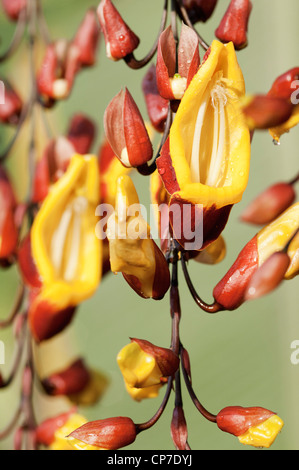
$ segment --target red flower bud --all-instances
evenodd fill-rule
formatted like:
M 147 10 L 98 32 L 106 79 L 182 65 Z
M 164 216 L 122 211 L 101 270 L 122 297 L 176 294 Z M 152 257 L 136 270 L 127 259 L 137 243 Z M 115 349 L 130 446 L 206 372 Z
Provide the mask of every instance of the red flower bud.
M 252 4 L 250 0 L 231 0 L 230 4 L 227 10 L 218 27 L 215 32 L 216 37 L 220 40 L 225 43 L 229 42 L 233 42 L 236 49 L 241 49 L 247 46 L 247 32 L 249 19 L 252 8 Z
M 126 89 L 120 92 L 110 103 L 105 111 L 104 120 L 104 125 L 106 136 L 113 150 L 118 158 L 125 167 L 136 167 L 141 166 L 150 160 L 153 155 L 153 150 L 151 142 L 142 117 L 138 108 L 129 91 Z
M 145 340 L 135 339 L 137 338 L 131 338 L 131 342 L 137 343 L 142 350 L 146 353 L 154 357 L 157 364 L 164 377 L 170 377 L 174 375 L 177 370 L 179 366 L 179 358 L 171 349 L 167 349 L 156 346 L 149 342 Z
M 33 337 L 37 343 L 42 342 L 51 338 L 65 329 L 71 321 L 76 311 L 76 307 L 69 307 L 63 310 L 60 310 L 54 305 L 39 297 L 38 291 L 30 291 L 29 314 L 28 316 L 30 329 Z
M 36 431 L 36 435 L 37 443 L 44 446 L 49 447 L 53 442 L 55 438 L 55 432 L 66 424 L 69 419 L 74 412 L 75 411 L 71 410 L 70 411 L 48 419 L 44 421 L 37 427 Z
M 268 258 L 265 262 L 255 273 L 250 281 L 245 294 L 245 300 L 253 300 L 261 297 L 269 293 L 278 287 L 284 279 L 290 265 L 291 260 L 288 254 L 283 252 L 276 252 Z
M 75 45 L 69 44 L 63 41 L 58 41 L 49 45 L 48 44 L 42 65 L 37 77 L 37 84 L 39 93 L 45 97 L 54 100 L 64 99 L 68 97 L 74 82 L 75 76 L 79 70 L 81 65 L 79 59 L 80 51 Z
M 82 66 L 91 66 L 95 64 L 96 58 L 96 53 L 100 35 L 100 30 L 96 18 L 94 10 L 90 9 L 86 13 L 85 17 L 80 26 L 73 41 L 73 44 L 76 45 L 79 50 L 79 60 Z
M 5 80 L 1 80 L 4 86 L 3 93 L 3 102 L 0 102 L 0 122 L 4 124 L 9 124 L 14 125 L 18 123 L 23 104 L 21 99 L 17 93 L 12 87 L 9 82 Z
M 74 148 L 76 153 L 83 155 L 89 154 L 91 150 L 94 140 L 96 132 L 96 127 L 94 122 L 86 116 L 82 114 L 77 114 L 72 117 L 67 135 L 67 139 L 72 144 Z
M 296 198 L 296 193 L 292 185 L 284 182 L 273 185 L 259 195 L 245 210 L 242 214 L 241 219 L 246 222 L 257 225 L 265 225 L 270 223 L 292 205 Z
M 264 408 L 259 407 L 245 408 L 238 406 L 228 407 L 221 410 L 217 416 L 217 424 L 219 428 L 223 431 L 234 435 L 238 437 L 246 433 L 249 428 L 256 426 L 267 420 L 272 416 L 276 414 Z
M 98 8 L 97 12 L 102 31 L 105 39 L 107 57 L 113 60 L 118 60 L 122 59 L 133 52 L 139 45 L 139 39 L 124 21 L 115 7 L 110 0 L 102 0 Z
M 187 443 L 188 433 L 187 426 L 183 409 L 181 406 L 177 406 L 174 410 L 171 425 L 171 436 L 177 450 L 187 450 Z
M 197 73 L 200 64 L 199 47 L 198 49 L 199 42 L 198 37 L 192 29 L 183 24 L 178 49 L 178 64 L 176 64 L 176 42 L 170 25 L 160 36 L 158 46 L 156 71 L 157 85 L 160 95 L 167 100 L 180 100 L 195 74 Z M 176 74 L 176 65 L 178 69 L 178 74 Z
M 147 73 L 144 78 L 142 84 L 143 91 L 145 98 L 148 114 L 151 122 L 154 128 L 159 132 L 163 133 L 168 112 L 168 101 L 161 97 L 158 90 L 156 76 L 156 68 L 153 64 Z
M 118 417 L 114 418 L 110 418 L 87 423 L 74 431 L 69 436 L 85 443 L 102 449 L 111 450 L 116 450 L 127 446 L 133 443 L 136 438 L 136 427 L 134 423 L 130 418 L 124 417 Z
M 194 24 L 199 21 L 206 22 L 212 15 L 216 6 L 218 0 L 183 0 L 182 4 L 185 8 L 192 23 Z
M 90 374 L 84 363 L 83 359 L 79 359 L 64 370 L 53 374 L 42 381 L 42 384 L 45 390 L 49 395 L 56 396 L 68 396 L 79 393 L 85 388 L 90 380 Z
M 2 5 L 4 10 L 8 17 L 14 21 L 18 21 L 17 20 L 21 12 L 27 5 L 27 0 L 2 0 Z
M 3 267 L 11 263 L 16 251 L 18 239 L 18 230 L 16 226 L 15 219 L 16 201 L 13 189 L 7 175 L 4 170 L 0 167 L 0 211 L 1 215 L 0 222 L 0 263 Z
M 32 256 L 31 243 L 31 236 L 30 231 L 24 238 L 20 244 L 18 251 L 18 266 L 20 270 L 22 277 L 24 283 L 31 288 L 38 289 L 42 286 L 42 282 L 34 261 Z
M 288 101 L 284 99 L 273 96 L 265 95 L 258 95 L 247 98 L 242 109 L 250 130 L 259 129 L 263 130 L 278 126 L 286 122 L 291 116 L 293 112 L 293 105 Z
M 291 100 L 291 97 L 295 90 L 295 88 L 298 88 L 298 83 L 294 85 L 294 82 L 299 80 L 299 66 L 289 70 L 283 74 L 278 77 L 274 82 L 268 94 L 270 96 L 282 98 L 287 100 Z
M 245 247 L 241 252 L 233 265 L 228 272 L 215 288 L 213 294 L 216 301 L 218 303 L 228 310 L 233 310 L 239 307 L 244 301 L 245 293 L 252 276 L 258 268 L 258 259 L 257 236 L 255 236 Z

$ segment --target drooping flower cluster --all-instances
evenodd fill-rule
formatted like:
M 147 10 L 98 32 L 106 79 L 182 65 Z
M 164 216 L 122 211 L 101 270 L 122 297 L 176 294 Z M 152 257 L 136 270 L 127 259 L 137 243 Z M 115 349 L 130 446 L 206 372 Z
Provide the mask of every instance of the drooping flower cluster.
M 54 450 L 115 450 L 133 444 L 139 434 L 153 427 L 164 412 L 172 392 L 176 396 L 170 429 L 174 446 L 179 450 L 190 450 L 181 383 L 183 377 L 189 396 L 202 416 L 220 429 L 237 437 L 242 444 L 270 448 L 283 426 L 283 421 L 273 412 L 261 407 L 228 406 L 215 415 L 206 410 L 197 397 L 192 385 L 190 356 L 180 337 L 181 310 L 177 270 L 180 262 L 187 286 L 196 303 L 203 311 L 211 314 L 238 309 L 246 302 L 270 293 L 285 280 L 293 280 L 299 273 L 299 208 L 295 186 L 299 178 L 273 185 L 257 197 L 243 213 L 242 220 L 260 227 L 258 232 L 245 246 L 230 269 L 212 290 L 214 301 L 210 306 L 198 295 L 188 272 L 188 261 L 214 265 L 223 261 L 228 249 L 223 233 L 234 205 L 241 201 L 248 184 L 251 155 L 251 142 L 256 131 L 267 130 L 275 143 L 299 122 L 298 103 L 294 98 L 294 85 L 299 76 L 299 68 L 295 67 L 278 77 L 267 94 L 251 95 L 246 93 L 244 79 L 237 55 L 248 43 L 249 20 L 253 4 L 248 0 L 231 0 L 209 46 L 195 27 L 196 23 L 209 21 L 217 5 L 217 0 L 175 0 L 171 2 L 172 23 L 167 27 L 169 1 L 165 0 L 159 36 L 149 54 L 139 61 L 135 55 L 141 41 L 124 20 L 111 0 L 102 0 L 97 9 L 89 8 L 72 40 L 48 38 L 40 3 L 36 0 L 3 2 L 4 11 L 23 33 L 27 27 L 32 56 L 38 36 L 32 25 L 40 25 L 45 41 L 44 55 L 33 75 L 33 94 L 25 104 L 12 85 L 5 81 L 5 103 L 0 106 L 0 123 L 16 127 L 16 137 L 1 157 L 0 178 L 0 263 L 3 268 L 16 263 L 23 286 L 11 316 L 4 326 L 14 323 L 16 337 L 21 350 L 27 333 L 36 347 L 55 337 L 70 325 L 81 304 L 97 292 L 103 276 L 110 272 L 119 273 L 142 301 L 159 301 L 169 294 L 171 319 L 171 342 L 169 348 L 158 346 L 144 339 L 135 338 L 118 352 L 117 361 L 128 395 L 138 402 L 158 396 L 165 389 L 165 396 L 157 413 L 147 422 L 137 424 L 129 417 L 112 417 L 88 422 L 75 408 L 39 423 L 35 418 L 33 396 L 35 375 L 44 393 L 52 397 L 64 396 L 75 406 L 96 403 L 106 389 L 109 380 L 102 374 L 90 368 L 81 357 L 45 376 L 38 376 L 30 347 L 23 373 L 20 406 L 15 416 L 23 418 L 15 434 L 15 447 L 46 448 Z M 31 118 L 34 125 L 33 109 L 38 105 L 45 114 L 60 101 L 70 97 L 79 71 L 96 65 L 101 35 L 105 44 L 107 57 L 116 62 L 122 60 L 133 70 L 148 67 L 141 82 L 149 123 L 145 121 L 133 96 L 126 86 L 111 99 L 103 115 L 104 134 L 97 156 L 92 152 L 99 125 L 82 112 L 73 116 L 65 135 L 52 136 L 45 141 L 41 155 L 35 155 L 33 138 L 28 152 L 31 174 L 28 200 L 18 201 L 4 165 L 25 120 Z M 158 244 L 152 237 L 152 229 L 143 216 L 140 201 L 132 178 L 133 173 L 149 178 L 159 235 Z M 0 374 L 0 388 L 9 386 L 13 375 L 6 380 Z M 17 36 L 6 55 L 11 54 L 20 40 Z M 154 153 L 154 138 L 160 137 L 158 152 Z M 205 50 L 201 59 L 200 47 Z

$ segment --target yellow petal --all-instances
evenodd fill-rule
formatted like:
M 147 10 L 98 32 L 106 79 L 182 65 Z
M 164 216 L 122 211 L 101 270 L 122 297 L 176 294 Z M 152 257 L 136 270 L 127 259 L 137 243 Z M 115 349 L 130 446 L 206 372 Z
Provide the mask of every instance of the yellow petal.
M 97 222 L 95 212 L 99 199 L 99 176 L 97 158 L 93 156 L 74 155 L 66 172 L 58 182 L 52 186 L 51 190 L 38 213 L 32 226 L 32 251 L 37 269 L 41 277 L 43 286 L 41 294 L 44 299 L 49 300 L 61 309 L 77 305 L 94 293 L 101 279 L 101 270 L 102 242 L 95 236 L 95 227 Z
M 156 362 L 155 358 L 149 354 L 145 353 L 137 343 L 133 342 L 123 348 L 117 356 L 117 361 L 125 381 L 129 387 L 136 388 L 142 388 L 149 387 L 160 384 L 160 380 L 163 375 Z
M 270 129 L 269 130 L 270 134 L 275 142 L 279 143 L 282 135 L 288 132 L 298 124 L 299 124 L 299 105 L 296 105 L 293 113 L 289 120 L 284 123 L 280 126 Z
M 244 434 L 238 437 L 239 440 L 242 444 L 257 447 L 261 447 L 268 448 L 272 445 L 275 440 L 277 436 L 281 431 L 284 425 L 283 421 L 276 415 L 273 416 L 261 424 L 251 428 Z

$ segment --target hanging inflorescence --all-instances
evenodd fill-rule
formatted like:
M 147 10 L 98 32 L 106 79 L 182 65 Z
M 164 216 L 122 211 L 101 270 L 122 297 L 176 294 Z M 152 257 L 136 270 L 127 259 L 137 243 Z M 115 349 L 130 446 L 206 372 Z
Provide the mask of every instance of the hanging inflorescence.
M 250 0 L 232 0 L 215 33 L 215 39 L 209 44 L 198 32 L 197 24 L 208 21 L 217 6 L 217 0 L 164 0 L 159 31 L 152 48 L 144 58 L 137 58 L 139 40 L 110 0 L 102 0 L 97 8 L 88 9 L 72 40 L 52 39 L 39 0 L 1 0 L 4 11 L 17 26 L 9 48 L 0 57 L 1 62 L 8 60 L 25 40 L 31 72 L 30 88 L 25 103 L 13 85 L 3 78 L 4 101 L 0 105 L 0 124 L 15 128 L 15 134 L 0 156 L 0 261 L 3 268 L 16 264 L 20 274 L 20 288 L 12 311 L 6 320 L 1 321 L 1 328 L 14 327 L 16 358 L 8 377 L 0 376 L 0 389 L 10 386 L 23 366 L 19 405 L 7 427 L 0 431 L 0 439 L 14 433 L 14 449 L 119 449 L 132 444 L 138 436 L 156 425 L 174 394 L 171 436 L 176 450 L 190 450 L 182 393 L 183 382 L 198 412 L 221 430 L 238 437 L 241 443 L 259 447 L 270 447 L 283 427 L 283 422 L 274 412 L 258 407 L 230 406 L 215 414 L 204 408 L 193 388 L 190 357 L 180 335 L 181 312 L 178 276 L 180 266 L 190 294 L 201 311 L 213 315 L 238 309 L 244 302 L 256 299 L 274 290 L 285 280 L 293 279 L 299 272 L 299 205 L 295 189 L 299 175 L 288 182 L 280 182 L 265 190 L 242 214 L 242 221 L 259 226 L 259 231 L 245 246 L 230 269 L 213 290 L 214 303 L 208 304 L 200 297 L 188 271 L 188 261 L 217 265 L 226 255 L 226 244 L 222 234 L 234 205 L 240 202 L 248 184 L 252 140 L 257 130 L 267 131 L 275 143 L 299 122 L 298 86 L 299 66 L 287 71 L 277 78 L 267 94 L 247 95 L 237 55 L 247 44 L 247 33 L 252 4 Z M 110 272 L 119 273 L 140 298 L 159 301 L 169 294 L 172 338 L 167 349 L 135 337 L 118 353 L 117 360 L 127 392 L 136 401 L 159 396 L 160 389 L 165 389 L 165 395 L 155 415 L 144 423 L 135 423 L 130 417 L 115 417 L 89 422 L 74 409 L 41 422 L 36 416 L 33 398 L 35 383 L 46 394 L 54 397 L 67 396 L 75 405 L 96 403 L 108 383 L 101 373 L 92 370 L 78 357 L 70 366 L 47 377 L 38 377 L 32 348 L 54 337 L 69 325 L 82 302 L 94 295 L 103 276 Z M 133 70 L 145 69 L 142 86 L 149 122 L 145 122 L 129 89 L 124 87 L 109 103 L 103 117 L 105 135 L 97 156 L 90 153 L 97 132 L 95 123 L 83 113 L 74 115 L 64 135 L 52 136 L 47 123 L 47 112 L 71 95 L 79 71 L 96 65 L 100 39 L 105 40 L 106 56 L 116 62 L 122 60 Z M 30 122 L 28 155 L 29 185 L 26 199 L 19 202 L 5 166 L 23 127 Z M 151 228 L 143 218 L 139 198 L 131 177 L 133 171 L 150 179 L 152 202 L 155 206 L 159 237 L 158 245 L 151 237 Z M 41 158 L 36 151 L 37 113 L 41 114 L 48 136 Z M 37 60 L 37 48 L 43 45 L 42 61 Z M 158 149 L 154 151 L 153 140 L 159 135 Z

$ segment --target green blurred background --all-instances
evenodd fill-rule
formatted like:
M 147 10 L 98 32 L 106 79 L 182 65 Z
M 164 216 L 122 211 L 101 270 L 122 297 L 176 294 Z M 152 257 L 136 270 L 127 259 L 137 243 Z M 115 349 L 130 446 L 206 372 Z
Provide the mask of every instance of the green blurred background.
M 298 279 L 285 283 L 274 293 L 258 301 L 243 306 L 237 311 L 210 316 L 200 311 L 193 302 L 180 275 L 183 317 L 181 327 L 182 340 L 191 357 L 194 389 L 205 406 L 213 413 L 228 405 L 263 406 L 276 412 L 285 420 L 285 428 L 271 449 L 282 450 L 299 450 L 299 367 L 291 364 L 291 343 L 299 338 L 298 298 Z M 96 295 L 81 306 L 73 323 L 67 330 L 41 348 L 38 365 L 47 371 L 58 369 L 77 355 L 83 355 L 90 366 L 103 372 L 109 377 L 110 386 L 97 406 L 79 409 L 90 420 L 122 415 L 129 416 L 136 422 L 146 421 L 155 413 L 163 397 L 163 390 L 158 399 L 136 403 L 125 393 L 122 379 L 116 363 L 116 355 L 131 337 L 143 338 L 166 348 L 170 340 L 169 296 L 160 302 L 142 300 L 127 286 L 122 277 L 111 274 L 103 280 Z M 244 73 L 248 93 L 267 92 L 275 77 L 298 64 L 298 26 L 299 0 L 253 0 L 254 6 L 249 27 L 249 47 L 237 54 Z M 262 189 L 280 180 L 290 180 L 298 171 L 299 127 L 282 138 L 281 147 L 274 146 L 268 133 L 256 133 L 252 148 L 252 163 L 249 185 L 242 202 L 234 208 L 228 226 L 224 233 L 228 248 L 227 258 L 218 266 L 212 267 L 191 263 L 190 270 L 193 280 L 201 295 L 208 301 L 212 300 L 212 289 L 231 265 L 246 242 L 256 233 L 256 229 L 239 223 L 239 213 Z M 98 125 L 99 136 L 93 151 L 97 152 L 103 132 L 103 115 L 106 105 L 126 85 L 146 117 L 141 85 L 145 70 L 135 72 L 128 69 L 123 62 L 113 63 L 106 59 L 104 44 L 102 40 L 97 66 L 78 75 L 71 99 L 58 105 L 50 116 L 54 127 L 63 133 L 73 112 L 81 111 L 94 118 Z M 141 43 L 136 53 L 139 59 L 149 50 L 158 31 L 162 0 L 115 0 L 115 4 L 133 30 L 141 37 Z M 185 410 L 189 432 L 189 442 L 192 449 L 219 450 L 246 450 L 235 438 L 220 431 L 201 417 L 184 391 Z M 43 0 L 45 13 L 53 38 L 71 38 L 89 6 L 98 5 L 94 0 Z M 166 412 L 155 427 L 139 436 L 136 442 L 130 449 L 173 449 L 170 434 L 170 423 L 173 405 L 171 398 Z M 0 272 L 0 318 L 6 318 L 13 301 L 18 282 L 18 274 L 15 268 Z M 6 64 L 1 66 L 0 76 L 8 76 L 18 89 L 22 89 L 28 78 L 26 67 L 26 54 L 23 50 Z M 22 142 L 12 152 L 8 167 L 20 194 L 26 186 L 26 149 Z M 0 430 L 5 426 L 18 402 L 18 377 L 11 389 L 0 392 Z M 69 406 L 64 400 L 42 398 L 36 393 L 36 407 L 39 418 L 48 417 Z M 213 18 L 206 24 L 200 25 L 201 34 L 210 42 L 229 1 L 220 0 Z M 6 363 L 1 370 L 6 374 L 13 359 L 13 336 L 10 330 L 0 331 L 0 339 L 5 343 Z M 0 23 L 1 50 L 5 49 L 14 27 L 1 12 Z M 149 182 L 138 176 L 133 176 L 143 205 L 149 204 Z M 11 449 L 11 438 L 0 443 L 0 449 Z M 7 139 L 2 130 L 0 146 Z

